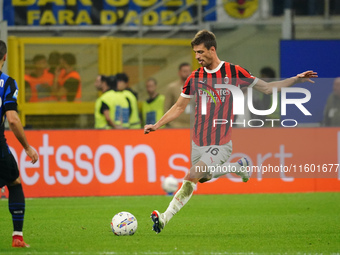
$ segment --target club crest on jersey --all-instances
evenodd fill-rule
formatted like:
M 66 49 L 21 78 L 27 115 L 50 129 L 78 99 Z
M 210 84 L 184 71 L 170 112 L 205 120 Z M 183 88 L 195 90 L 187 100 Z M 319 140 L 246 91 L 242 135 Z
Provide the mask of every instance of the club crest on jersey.
M 225 76 L 224 78 L 224 82 L 225 84 L 229 84 L 229 77 Z
M 224 82 L 225 84 L 229 84 L 230 79 L 229 78 L 227 75 L 224 77 Z M 226 89 L 226 95 L 230 95 L 230 90 Z

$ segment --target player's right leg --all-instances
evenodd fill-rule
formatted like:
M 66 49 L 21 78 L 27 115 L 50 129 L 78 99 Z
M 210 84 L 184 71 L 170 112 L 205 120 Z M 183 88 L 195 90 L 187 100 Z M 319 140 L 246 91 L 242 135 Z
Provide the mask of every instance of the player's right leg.
M 183 206 L 188 202 L 192 195 L 198 181 L 202 178 L 206 178 L 207 173 L 203 171 L 197 171 L 197 169 L 206 169 L 206 163 L 200 161 L 192 167 L 191 167 L 189 171 L 186 175 L 184 179 L 183 183 L 180 189 L 176 193 L 173 198 L 168 207 L 164 213 L 160 213 L 156 210 L 153 211 L 150 216 L 154 224 L 152 230 L 156 232 L 156 233 L 160 233 L 166 225 L 176 213 L 180 211 Z
M 25 209 L 25 199 L 21 183 L 19 176 L 19 171 L 15 160 L 12 154 L 9 153 L 0 158 L 0 187 L 6 185 L 8 190 L 8 204 L 9 210 L 12 216 L 13 228 L 12 239 L 12 247 L 30 247 L 23 241 L 23 225 Z
M 23 237 L 23 226 L 25 210 L 25 199 L 21 183 L 19 176 L 15 181 L 8 185 L 7 186 L 9 192 L 9 196 L 8 200 L 9 210 L 12 215 L 13 228 L 12 239 L 12 247 L 29 247 L 29 245 L 24 242 Z

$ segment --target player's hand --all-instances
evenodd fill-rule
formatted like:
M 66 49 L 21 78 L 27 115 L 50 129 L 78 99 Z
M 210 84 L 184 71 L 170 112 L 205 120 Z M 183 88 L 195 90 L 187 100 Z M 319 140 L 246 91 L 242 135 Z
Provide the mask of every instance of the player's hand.
M 145 125 L 144 128 L 144 134 L 148 134 L 153 131 L 154 131 L 158 130 L 156 129 L 155 125 L 148 124 L 150 125 Z
M 31 162 L 32 164 L 36 163 L 39 157 L 38 154 L 34 148 L 30 146 L 28 149 L 25 149 L 26 154 L 31 158 Z
M 299 81 L 297 82 L 304 82 L 309 81 L 307 82 L 315 83 L 314 81 L 309 78 L 316 78 L 318 77 L 317 72 L 311 71 L 307 71 L 302 73 L 301 73 L 296 76 L 297 77 Z

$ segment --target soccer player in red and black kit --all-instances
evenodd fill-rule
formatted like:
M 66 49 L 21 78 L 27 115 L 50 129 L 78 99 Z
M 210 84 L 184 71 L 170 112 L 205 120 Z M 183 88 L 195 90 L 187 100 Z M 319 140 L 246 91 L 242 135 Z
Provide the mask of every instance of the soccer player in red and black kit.
M 5 43 L 0 40 L 0 110 L 1 114 L 0 137 L 0 188 L 6 185 L 8 189 L 9 195 L 8 204 L 9 210 L 12 215 L 13 226 L 14 230 L 12 236 L 13 239 L 12 244 L 13 247 L 30 247 L 23 241 L 23 225 L 25 209 L 25 199 L 19 175 L 19 172 L 17 164 L 7 144 L 4 134 L 4 121 L 6 117 L 10 127 L 14 134 L 25 150 L 26 154 L 31 158 L 31 162 L 34 163 L 38 160 L 38 154 L 28 143 L 21 123 L 17 113 L 17 103 L 18 89 L 16 81 L 1 71 L 2 68 L 7 57 L 7 48 Z
M 282 88 L 291 86 L 297 83 L 308 81 L 314 83 L 310 78 L 317 77 L 317 73 L 312 71 L 307 71 L 290 78 L 280 81 L 271 82 L 269 83 L 255 77 L 242 67 L 220 60 L 217 55 L 216 50 L 217 47 L 215 35 L 211 32 L 206 30 L 201 30 L 196 34 L 191 43 L 196 58 L 202 67 L 194 71 L 188 78 L 181 94 L 177 101 L 169 111 L 154 125 L 145 125 L 144 132 L 146 134 L 156 130 L 179 116 L 184 110 L 192 97 L 196 94 L 195 120 L 193 129 L 192 153 L 191 158 L 192 166 L 184 178 L 183 183 L 164 213 L 160 213 L 156 210 L 152 212 L 151 217 L 154 223 L 153 229 L 156 233 L 160 233 L 165 226 L 170 220 L 189 200 L 198 182 L 204 182 L 212 178 L 217 178 L 229 172 L 233 172 L 240 176 L 245 183 L 249 178 L 249 171 L 247 171 L 248 161 L 246 158 L 241 158 L 238 162 L 232 163 L 227 162 L 232 152 L 231 135 L 232 126 L 228 124 L 233 120 L 233 98 L 230 91 L 218 85 L 225 84 L 239 87 L 244 86 L 251 87 L 265 94 L 271 94 L 273 88 L 277 88 L 278 92 Z M 220 119 L 227 120 L 228 125 L 215 125 L 215 119 Z M 215 171 L 208 171 L 211 169 Z

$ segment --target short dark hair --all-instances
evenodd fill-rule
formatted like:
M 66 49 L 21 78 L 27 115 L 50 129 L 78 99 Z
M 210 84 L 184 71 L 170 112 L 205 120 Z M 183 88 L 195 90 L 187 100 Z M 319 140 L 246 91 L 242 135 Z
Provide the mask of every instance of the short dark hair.
M 184 62 L 180 64 L 178 70 L 179 70 L 183 69 L 181 68 L 185 66 L 190 66 L 190 64 L 186 62 Z
M 1 40 L 0 41 L 0 59 L 1 61 L 7 52 L 7 47 L 5 42 Z
M 119 81 L 123 81 L 127 83 L 128 83 L 129 79 L 129 78 L 126 73 L 117 73 L 116 76 L 116 80 Z
M 157 80 L 155 78 L 151 77 L 147 79 L 147 83 L 149 81 L 153 81 L 156 86 L 157 86 Z
M 216 50 L 217 48 L 217 44 L 215 35 L 211 32 L 207 30 L 200 30 L 200 31 L 196 33 L 195 37 L 192 39 L 191 44 L 192 48 L 203 43 L 205 47 L 209 50 L 211 47 L 215 47 Z
M 38 54 L 34 56 L 33 59 L 33 63 L 35 63 L 41 60 L 46 60 L 46 57 L 45 56 L 41 54 Z
M 264 67 L 260 70 L 260 74 L 263 76 L 265 76 L 269 78 L 276 78 L 276 75 L 274 69 L 270 67 Z
M 105 78 L 105 80 L 107 84 L 110 88 L 110 89 L 115 90 L 117 90 L 117 81 L 116 76 L 110 75 L 112 76 L 104 76 Z
M 65 53 L 61 55 L 61 57 L 67 64 L 72 66 L 76 64 L 76 58 L 74 54 L 70 53 Z
M 103 75 L 99 75 L 100 77 L 101 82 L 106 82 L 107 80 L 107 76 Z
M 49 65 L 59 65 L 60 53 L 56 51 L 52 51 L 49 55 L 48 62 Z

